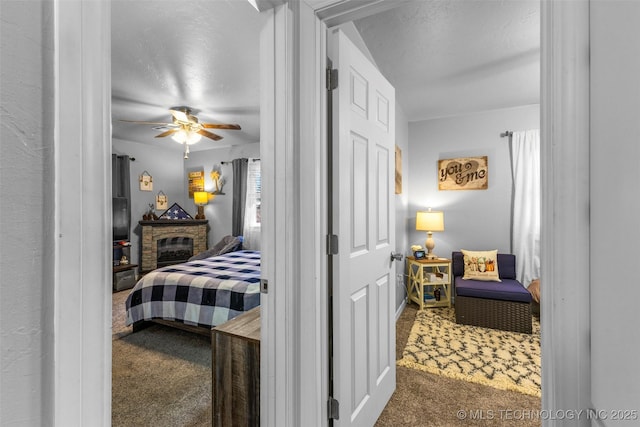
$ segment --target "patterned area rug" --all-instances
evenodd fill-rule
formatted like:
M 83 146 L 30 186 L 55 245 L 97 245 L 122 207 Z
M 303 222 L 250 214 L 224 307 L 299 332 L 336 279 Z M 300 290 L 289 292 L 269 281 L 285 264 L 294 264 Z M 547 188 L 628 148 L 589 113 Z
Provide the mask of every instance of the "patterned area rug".
M 397 362 L 399 365 L 449 377 L 490 386 L 500 389 L 516 391 L 535 396 L 541 396 L 540 351 L 540 325 L 538 319 L 533 318 L 533 334 L 528 334 L 502 331 L 486 328 L 456 324 L 454 308 L 433 308 L 423 310 L 418 312 L 403 354 L 403 358 Z

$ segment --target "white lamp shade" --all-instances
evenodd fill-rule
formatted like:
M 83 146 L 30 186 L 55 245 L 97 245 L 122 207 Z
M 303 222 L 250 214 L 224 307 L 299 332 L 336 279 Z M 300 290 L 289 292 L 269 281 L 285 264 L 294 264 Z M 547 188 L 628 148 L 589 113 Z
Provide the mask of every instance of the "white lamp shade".
M 416 218 L 416 231 L 426 231 L 431 232 L 440 231 L 444 231 L 444 216 L 442 211 L 418 211 Z

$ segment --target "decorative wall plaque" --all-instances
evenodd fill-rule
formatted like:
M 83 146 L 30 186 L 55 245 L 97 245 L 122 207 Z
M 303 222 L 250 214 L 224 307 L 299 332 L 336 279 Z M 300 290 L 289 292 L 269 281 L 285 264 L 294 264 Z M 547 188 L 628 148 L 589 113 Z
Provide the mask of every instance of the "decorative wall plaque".
M 486 190 L 488 187 L 488 159 L 486 155 L 481 157 L 443 159 L 438 161 L 438 176 L 439 190 Z
M 145 170 L 139 177 L 139 181 L 140 191 L 152 191 L 153 189 L 153 179 L 151 175 Z
M 205 185 L 204 170 L 196 171 L 188 172 L 188 186 L 189 198 L 193 198 L 193 192 L 200 192 L 205 191 Z

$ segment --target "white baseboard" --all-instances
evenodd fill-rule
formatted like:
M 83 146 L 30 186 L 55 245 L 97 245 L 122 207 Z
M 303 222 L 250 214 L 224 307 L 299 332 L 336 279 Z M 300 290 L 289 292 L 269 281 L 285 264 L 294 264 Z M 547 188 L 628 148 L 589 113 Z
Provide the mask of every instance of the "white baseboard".
M 396 311 L 396 316 L 395 314 L 396 323 L 397 321 L 404 310 L 407 304 L 407 298 L 405 297 L 402 303 L 398 308 Z

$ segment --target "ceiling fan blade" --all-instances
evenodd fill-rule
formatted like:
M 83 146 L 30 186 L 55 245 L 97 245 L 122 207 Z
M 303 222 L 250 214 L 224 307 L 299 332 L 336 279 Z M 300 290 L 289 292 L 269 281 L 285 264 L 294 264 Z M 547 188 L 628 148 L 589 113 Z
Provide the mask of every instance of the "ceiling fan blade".
M 202 128 L 223 129 L 227 129 L 240 130 L 241 128 L 239 125 L 235 124 L 221 124 L 205 123 L 201 123 Z
M 128 120 L 120 119 L 119 121 L 127 122 L 132 123 L 140 124 L 159 125 L 171 126 L 175 125 L 173 123 L 159 122 L 136 121 L 132 120 Z
M 222 139 L 223 137 L 220 136 L 211 132 L 207 131 L 203 129 L 201 129 L 196 132 L 199 133 L 199 134 L 214 140 L 217 141 Z
M 155 136 L 155 138 L 165 137 L 170 135 L 178 131 L 177 127 L 176 129 L 170 129 Z
M 171 109 L 170 108 L 170 112 L 176 120 L 182 122 L 187 123 L 191 122 L 187 113 L 183 111 Z

